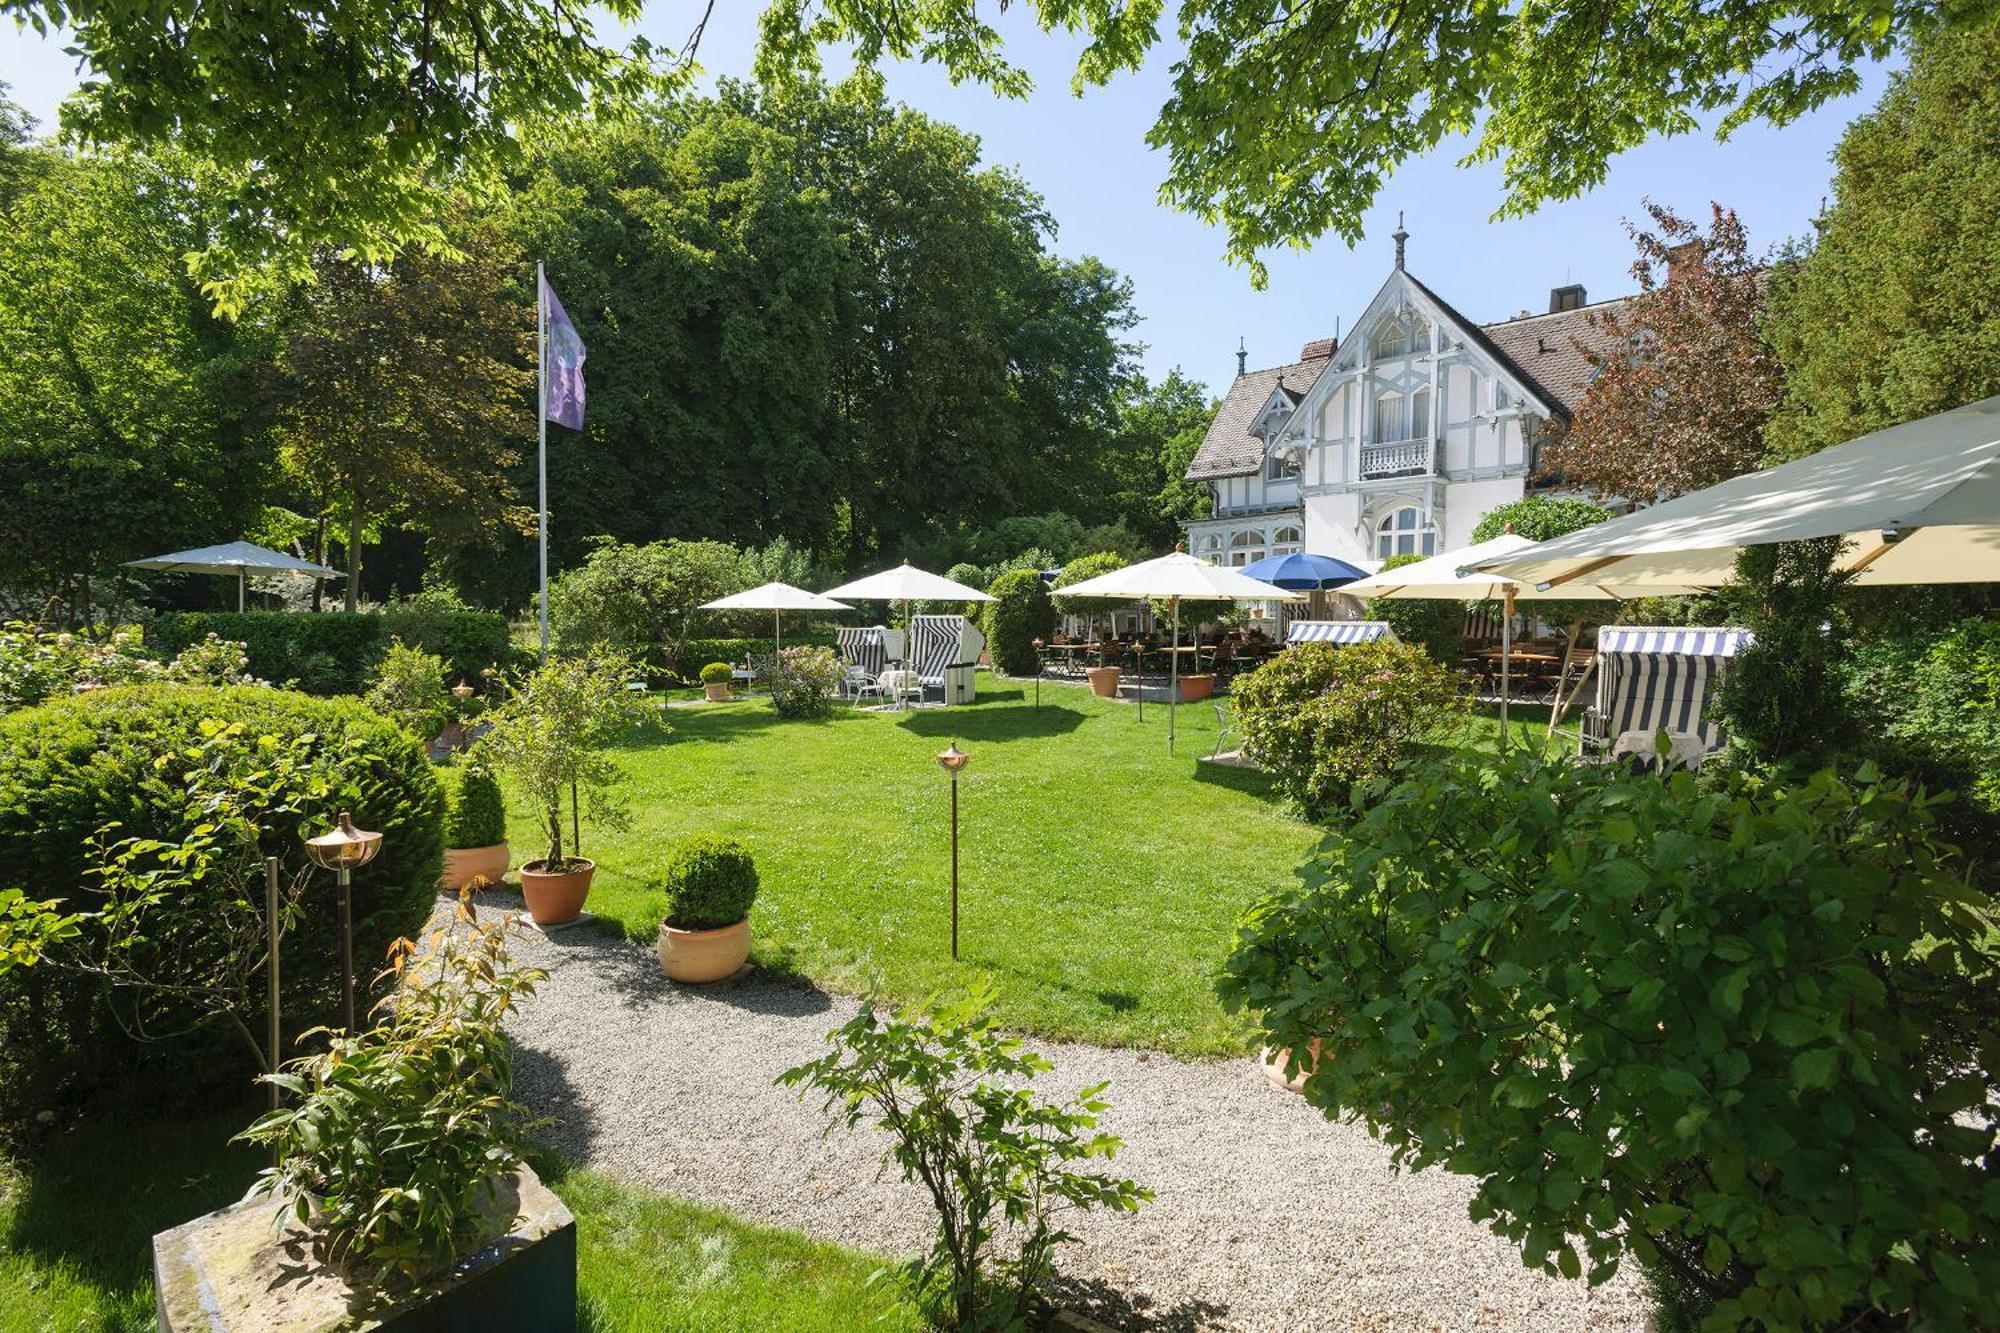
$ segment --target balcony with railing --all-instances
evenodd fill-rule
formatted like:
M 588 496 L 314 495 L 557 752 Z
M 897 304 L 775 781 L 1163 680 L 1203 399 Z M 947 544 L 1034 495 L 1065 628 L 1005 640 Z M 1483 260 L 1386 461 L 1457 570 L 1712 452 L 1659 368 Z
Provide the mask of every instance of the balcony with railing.
M 1427 437 L 1364 444 L 1360 450 L 1359 475 L 1362 480 L 1431 475 L 1435 470 L 1437 455 L 1437 442 Z

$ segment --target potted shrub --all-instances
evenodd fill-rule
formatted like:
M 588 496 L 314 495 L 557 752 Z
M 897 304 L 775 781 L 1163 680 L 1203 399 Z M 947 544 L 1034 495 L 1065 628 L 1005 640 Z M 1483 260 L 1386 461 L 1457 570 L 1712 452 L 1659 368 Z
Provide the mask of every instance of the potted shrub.
M 529 913 L 538 925 L 561 925 L 579 918 L 594 872 L 594 862 L 565 845 L 564 795 L 572 800 L 571 825 L 580 826 L 586 809 L 592 822 L 604 827 L 622 827 L 625 812 L 614 791 L 621 772 L 600 749 L 603 742 L 655 710 L 624 688 L 633 671 L 629 661 L 613 654 L 595 653 L 553 660 L 513 682 L 504 701 L 488 713 L 491 725 L 475 751 L 493 766 L 512 774 L 534 811 L 547 848 L 545 855 L 522 865 L 519 878 Z
M 716 702 L 729 700 L 733 669 L 728 662 L 712 661 L 701 667 L 699 674 L 706 700 Z
M 657 953 L 663 972 L 672 980 L 687 983 L 710 983 L 733 975 L 747 959 L 750 939 L 748 917 L 760 883 L 751 855 L 738 840 L 718 835 L 701 835 L 685 839 L 674 848 L 658 874 L 658 886 L 666 895 L 666 911 L 658 933 Z
M 491 774 L 476 764 L 455 764 L 440 767 L 438 772 L 445 799 L 445 864 L 440 886 L 450 891 L 496 884 L 503 880 L 511 859 L 505 836 L 505 807 L 499 785 Z
M 1183 674 L 1179 678 L 1179 698 L 1181 702 L 1194 702 L 1209 698 L 1212 694 L 1215 678 L 1212 673 Z
M 248 1199 L 155 1236 L 156 1308 L 164 1330 L 391 1328 L 476 1328 L 503 1333 L 542 1333 L 575 1328 L 576 1256 L 574 1219 L 522 1159 L 532 1121 L 511 1096 L 510 1057 L 501 1022 L 546 975 L 509 959 L 503 923 L 478 924 L 462 906 L 460 930 L 439 931 L 421 956 L 406 943 L 392 950 L 392 994 L 376 1007 L 376 1022 L 356 1033 L 309 1033 L 325 1048 L 267 1077 L 292 1103 L 263 1116 L 239 1137 L 271 1149 L 275 1158 Z

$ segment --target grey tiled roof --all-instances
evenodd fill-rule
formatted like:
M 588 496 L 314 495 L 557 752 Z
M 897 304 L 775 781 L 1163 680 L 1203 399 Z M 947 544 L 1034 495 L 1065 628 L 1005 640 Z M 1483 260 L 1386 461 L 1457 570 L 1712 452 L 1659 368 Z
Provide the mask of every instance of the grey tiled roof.
M 1590 314 L 1611 311 L 1632 298 L 1599 302 L 1572 310 L 1480 325 L 1465 318 L 1434 292 L 1410 278 L 1489 355 L 1516 374 L 1557 418 L 1564 421 L 1579 407 L 1588 389 L 1593 369 L 1575 344 L 1601 348 L 1607 338 L 1589 324 Z M 1252 473 L 1261 465 L 1264 443 L 1248 432 L 1281 376 L 1290 397 L 1299 401 L 1331 360 L 1331 339 L 1308 345 L 1307 350 L 1327 349 L 1329 355 L 1246 373 L 1234 379 L 1187 473 L 1187 479 L 1198 480 Z
M 1264 443 L 1249 433 L 1258 413 L 1282 378 L 1288 397 L 1299 402 L 1331 359 L 1330 355 L 1249 372 L 1234 379 L 1204 438 L 1187 473 L 1188 479 L 1206 479 L 1254 472 L 1262 463 Z

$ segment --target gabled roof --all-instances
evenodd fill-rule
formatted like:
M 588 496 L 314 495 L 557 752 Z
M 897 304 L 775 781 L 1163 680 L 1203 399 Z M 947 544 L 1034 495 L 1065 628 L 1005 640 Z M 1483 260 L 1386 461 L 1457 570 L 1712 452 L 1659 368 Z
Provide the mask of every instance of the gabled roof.
M 1575 344 L 1601 350 L 1610 340 L 1591 325 L 1590 315 L 1611 311 L 1632 299 L 1625 297 L 1568 310 L 1481 325 L 1471 321 L 1404 269 L 1399 275 L 1433 304 L 1458 335 L 1483 353 L 1528 391 L 1557 422 L 1566 423 L 1585 397 L 1595 370 Z M 1186 479 L 1199 480 L 1252 473 L 1261 467 L 1266 444 L 1250 433 L 1279 385 L 1295 403 L 1302 402 L 1335 355 L 1334 340 L 1325 339 L 1306 344 L 1307 359 L 1240 375 L 1234 380 L 1187 472 Z M 1396 274 L 1382 291 L 1387 294 Z
M 1497 322 L 1481 326 L 1484 333 L 1523 373 L 1556 398 L 1571 415 L 1581 406 L 1595 372 L 1576 344 L 1601 352 L 1613 341 L 1602 331 L 1591 326 L 1592 314 L 1614 313 L 1633 298 L 1621 297 L 1569 310 Z
M 1330 355 L 1249 372 L 1235 378 L 1223 400 L 1186 475 L 1188 479 L 1207 479 L 1254 472 L 1262 466 L 1265 445 L 1250 432 L 1281 381 L 1287 397 L 1300 402 L 1331 359 Z

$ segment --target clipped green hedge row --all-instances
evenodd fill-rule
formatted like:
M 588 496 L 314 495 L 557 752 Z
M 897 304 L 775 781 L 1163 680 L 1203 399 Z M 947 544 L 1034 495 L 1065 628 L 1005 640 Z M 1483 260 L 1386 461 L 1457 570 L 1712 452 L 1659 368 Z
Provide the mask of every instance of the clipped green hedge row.
M 419 933 L 434 903 L 442 864 L 444 801 L 436 773 L 417 741 L 356 700 L 316 698 L 271 688 L 151 685 L 102 690 L 54 701 L 0 718 L 0 885 L 24 889 L 31 898 L 64 900 L 73 910 L 97 907 L 87 890 L 88 839 L 107 824 L 120 824 L 117 835 L 180 842 L 188 816 L 171 764 L 201 742 L 204 721 L 241 722 L 247 733 L 311 759 L 300 785 L 324 790 L 272 793 L 271 805 L 297 804 L 299 812 L 260 820 L 264 853 L 279 857 L 289 878 L 307 867 L 303 838 L 327 828 L 340 809 L 385 837 L 377 859 L 353 877 L 356 965 L 364 980 L 379 970 L 390 942 Z M 96 981 L 46 963 L 0 976 L 0 1122 L 87 1102 L 100 1091 L 167 1098 L 205 1085 L 241 1097 L 251 1075 L 245 1051 L 223 1033 L 139 1045 L 120 1030 Z M 285 943 L 282 973 L 287 1031 L 337 1020 L 338 940 L 332 877 L 319 871 L 309 883 L 302 916 Z M 204 886 L 198 892 L 234 890 L 242 886 Z
M 775 651 L 776 642 L 768 637 L 689 638 L 677 653 L 640 650 L 640 658 L 650 671 L 657 672 L 662 679 L 684 684 L 697 683 L 701 668 L 709 662 L 722 661 L 734 666 L 743 664 L 749 654 L 768 655 Z M 802 629 L 796 635 L 788 630 L 783 641 L 786 647 L 833 647 L 837 640 L 831 631 Z
M 258 677 L 320 695 L 358 693 L 365 689 L 381 656 L 395 639 L 445 658 L 454 677 L 476 680 L 486 667 L 510 665 L 514 655 L 505 618 L 496 613 L 411 604 L 372 612 L 177 612 L 160 615 L 147 629 L 147 642 L 169 657 L 210 634 L 245 644 L 251 671 Z

